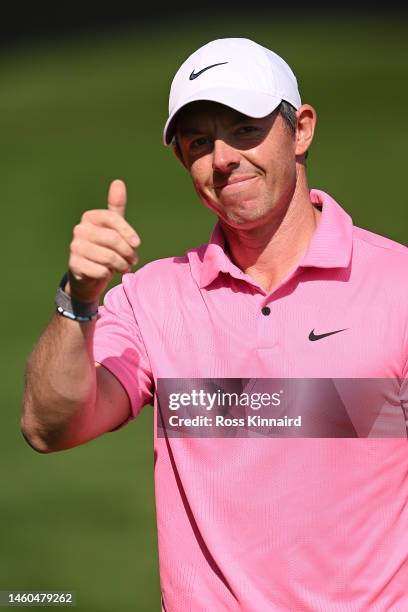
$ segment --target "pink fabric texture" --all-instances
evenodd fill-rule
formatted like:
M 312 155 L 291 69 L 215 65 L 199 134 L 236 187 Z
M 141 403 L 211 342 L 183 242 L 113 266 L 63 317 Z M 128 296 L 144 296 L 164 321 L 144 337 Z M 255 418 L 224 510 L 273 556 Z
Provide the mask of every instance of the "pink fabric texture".
M 406 612 L 408 608 L 408 447 L 407 439 L 294 438 L 244 439 L 159 438 L 154 427 L 155 483 L 162 605 L 165 612 L 261 612 L 276 611 L 347 612 Z M 319 223 L 306 252 L 296 268 L 269 294 L 230 261 L 224 250 L 224 237 L 217 223 L 209 243 L 188 251 L 185 256 L 157 260 L 124 277 L 121 283 L 106 294 L 94 336 L 94 357 L 120 380 L 130 397 L 133 419 L 145 404 L 154 404 L 156 424 L 157 401 L 155 391 L 158 378 L 302 378 L 408 378 L 408 248 L 353 225 L 350 217 L 330 196 L 319 190 L 311 190 L 311 200 L 323 209 Z M 308 340 L 311 329 L 318 333 L 342 329 L 347 330 L 316 343 Z M 264 305 L 272 309 L 269 316 L 262 315 Z

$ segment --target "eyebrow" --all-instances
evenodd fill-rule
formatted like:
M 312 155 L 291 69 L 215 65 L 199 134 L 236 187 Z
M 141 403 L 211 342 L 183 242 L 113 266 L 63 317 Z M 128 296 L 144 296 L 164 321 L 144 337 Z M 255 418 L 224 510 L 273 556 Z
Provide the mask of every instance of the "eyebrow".
M 236 114 L 233 119 L 230 123 L 230 127 L 240 123 L 247 121 L 256 121 L 256 118 L 253 118 L 246 115 L 237 111 L 236 110 Z M 197 128 L 187 126 L 178 130 L 181 136 L 192 136 L 202 134 L 204 130 L 200 130 Z
M 201 134 L 203 133 L 202 130 L 190 127 L 186 127 L 178 130 L 179 131 L 181 136 L 189 136 Z

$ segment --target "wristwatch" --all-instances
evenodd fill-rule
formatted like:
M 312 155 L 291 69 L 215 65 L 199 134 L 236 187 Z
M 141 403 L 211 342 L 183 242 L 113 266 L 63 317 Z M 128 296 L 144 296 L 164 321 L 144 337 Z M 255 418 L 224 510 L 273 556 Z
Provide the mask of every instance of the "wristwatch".
M 66 272 L 62 278 L 57 289 L 55 297 L 56 312 L 59 314 L 72 320 L 83 321 L 89 321 L 97 318 L 98 314 L 98 301 L 88 302 L 82 302 L 65 293 L 64 289 L 68 280 L 68 273 Z

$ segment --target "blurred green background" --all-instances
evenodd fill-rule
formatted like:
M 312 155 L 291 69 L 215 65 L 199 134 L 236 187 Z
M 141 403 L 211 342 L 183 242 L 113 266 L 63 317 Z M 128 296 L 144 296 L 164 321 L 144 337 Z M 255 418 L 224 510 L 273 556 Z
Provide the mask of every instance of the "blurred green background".
M 177 66 L 197 47 L 216 37 L 247 36 L 283 55 L 298 76 L 303 101 L 313 104 L 318 112 L 318 129 L 308 161 L 309 185 L 329 191 L 352 216 L 355 223 L 406 244 L 407 240 L 406 153 L 408 130 L 405 113 L 408 90 L 408 42 L 406 20 L 398 17 L 296 16 L 274 18 L 273 12 L 195 22 L 126 29 L 10 47 L 0 57 L 0 160 L 2 232 L 1 405 L 0 590 L 75 590 L 78 612 L 158 611 L 160 598 L 154 509 L 152 407 L 146 407 L 138 419 L 119 431 L 72 450 L 48 455 L 37 454 L 26 445 L 18 429 L 25 360 L 52 313 L 56 286 L 66 268 L 72 229 L 85 209 L 105 207 L 108 184 L 115 178 L 124 178 L 129 189 L 128 219 L 141 235 L 140 265 L 161 257 L 181 254 L 188 248 L 207 241 L 215 219 L 196 199 L 187 176 L 170 151 L 161 145 L 161 131 L 166 118 L 168 89 Z

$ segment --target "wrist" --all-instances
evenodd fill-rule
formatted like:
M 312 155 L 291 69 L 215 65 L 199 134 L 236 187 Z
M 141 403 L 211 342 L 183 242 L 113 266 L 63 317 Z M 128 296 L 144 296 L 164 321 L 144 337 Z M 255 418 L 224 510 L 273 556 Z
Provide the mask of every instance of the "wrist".
M 88 282 L 87 284 L 86 291 L 87 295 L 83 296 L 83 289 L 81 290 L 81 282 L 76 280 L 72 275 L 73 274 L 69 271 L 64 274 L 59 285 L 67 295 L 77 302 L 83 304 L 99 304 L 100 295 L 94 293 L 95 289 L 90 290 Z M 61 287 L 63 283 L 66 287 Z M 78 289 L 79 284 L 79 291 Z

